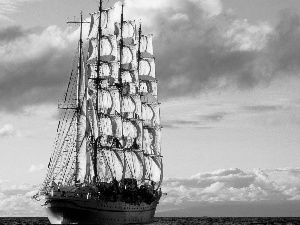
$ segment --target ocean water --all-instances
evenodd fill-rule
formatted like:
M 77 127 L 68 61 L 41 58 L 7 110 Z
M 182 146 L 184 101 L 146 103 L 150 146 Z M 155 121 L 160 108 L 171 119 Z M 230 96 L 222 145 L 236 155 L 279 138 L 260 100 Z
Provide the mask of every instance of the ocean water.
M 217 217 L 219 218 L 213 217 L 156 217 L 153 225 L 179 225 L 183 224 L 190 225 L 190 224 L 201 225 L 250 225 L 254 224 L 259 225 L 282 225 L 280 224 L 289 225 L 300 225 L 300 218 L 289 218 L 285 217 L 277 218 L 264 218 L 258 217 L 260 218 L 254 217 L 249 218 L 239 217 L 232 218 L 230 217 Z M 0 225 L 31 225 L 50 224 L 47 218 L 41 217 L 26 217 L 28 218 L 20 217 L 0 217 Z

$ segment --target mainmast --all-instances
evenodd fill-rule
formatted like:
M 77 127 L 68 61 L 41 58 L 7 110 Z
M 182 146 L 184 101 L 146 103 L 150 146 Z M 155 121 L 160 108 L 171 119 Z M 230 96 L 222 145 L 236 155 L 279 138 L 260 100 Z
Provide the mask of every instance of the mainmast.
M 102 16 L 102 0 L 100 0 L 99 5 L 99 15 L 98 34 L 98 47 L 97 62 L 97 66 L 96 73 L 97 71 L 96 85 L 97 89 L 96 106 L 96 111 L 97 119 L 99 116 L 99 92 L 100 74 L 100 66 L 101 60 L 100 62 L 101 48 L 102 30 L 101 24 Z M 97 153 L 98 149 L 99 137 L 96 137 L 96 139 L 94 145 L 93 165 L 94 173 L 94 180 L 93 178 L 94 183 L 96 183 L 98 178 L 97 163 Z

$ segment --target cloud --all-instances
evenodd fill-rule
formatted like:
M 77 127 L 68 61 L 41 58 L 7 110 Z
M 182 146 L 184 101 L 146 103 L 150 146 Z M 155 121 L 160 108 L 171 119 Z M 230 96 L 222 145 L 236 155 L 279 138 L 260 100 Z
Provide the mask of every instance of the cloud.
M 13 20 L 10 16 L 10 15 L 19 11 L 19 8 L 20 4 L 25 3 L 29 3 L 37 1 L 41 1 L 39 0 L 0 0 L 0 18 L 4 20 L 13 21 Z
M 7 124 L 5 125 L 3 126 L 5 127 L 0 128 L 0 138 L 3 137 L 9 137 L 16 136 L 18 132 L 15 129 L 11 124 Z
M 154 45 L 157 62 L 157 76 L 160 81 L 161 96 L 166 97 L 196 94 L 201 91 L 232 86 L 242 89 L 249 89 L 261 84 L 267 84 L 279 76 L 296 76 L 299 71 L 299 38 L 299 16 L 291 11 L 287 11 L 280 16 L 278 27 L 272 27 L 266 22 L 253 24 L 245 19 L 240 19 L 224 10 L 220 1 L 191 0 L 179 1 L 164 1 L 161 7 L 158 0 L 153 1 L 153 6 L 148 6 L 145 0 L 138 1 L 134 0 L 125 0 L 125 17 L 136 18 L 142 18 L 144 31 L 154 32 Z
M 224 112 L 217 112 L 205 115 L 193 116 L 192 118 L 183 120 L 179 119 L 171 120 L 163 120 L 163 127 L 168 128 L 173 128 L 175 129 L 184 127 L 187 128 L 208 129 L 213 128 L 214 125 L 223 120 L 228 113 Z
M 157 63 L 157 75 L 161 99 L 180 96 L 196 95 L 200 92 L 233 86 L 242 89 L 248 89 L 260 84 L 267 84 L 278 77 L 283 76 L 295 76 L 299 73 L 300 57 L 300 47 L 298 47 L 300 36 L 299 16 L 291 11 L 286 11 L 281 14 L 278 26 L 272 27 L 266 23 L 253 24 L 244 19 L 240 19 L 223 9 L 221 1 L 193 0 L 166 0 L 162 2 L 158 0 L 154 0 L 150 3 L 146 0 L 125 0 L 125 19 L 142 18 L 144 32 L 154 32 L 154 46 Z M 67 84 L 72 64 L 72 57 L 76 48 L 78 33 L 52 26 L 43 30 L 36 28 L 26 30 L 19 26 L 0 28 L 0 52 L 2 56 L 0 60 L 0 100 L 2 104 L 1 110 L 10 111 L 21 111 L 23 107 L 57 102 Z M 116 9 L 120 8 L 117 2 Z
M 285 203 L 299 199 L 300 193 L 300 168 L 266 169 L 254 169 L 253 171 L 247 172 L 237 168 L 233 168 L 197 174 L 189 178 L 173 178 L 165 179 L 163 186 L 163 191 L 169 194 L 163 198 L 160 204 L 160 210 L 165 211 L 190 207 L 200 206 L 204 204 L 223 204 L 240 203 L 263 202 L 269 202 L 278 201 L 281 203 Z
M 292 208 L 296 205 L 300 205 L 300 168 L 259 169 L 255 169 L 252 171 L 246 171 L 236 168 L 231 168 L 197 174 L 188 178 L 165 178 L 162 187 L 162 191 L 168 194 L 162 197 L 159 205 L 158 212 L 174 210 L 180 210 L 181 215 L 198 216 L 196 209 L 203 208 L 203 212 L 210 212 L 209 215 L 219 216 L 246 215 L 256 216 L 262 214 L 254 208 L 258 207 L 269 213 L 264 215 L 272 215 L 271 210 L 283 210 L 281 216 L 294 214 Z M 31 198 L 38 190 L 38 186 L 29 184 L 15 185 L 9 185 L 7 183 L 5 188 L 0 188 L 0 216 L 31 216 L 44 215 L 42 207 L 35 203 Z M 234 209 L 238 209 L 240 205 L 242 214 L 234 213 Z M 292 211 L 285 210 L 287 206 Z M 194 207 L 194 211 L 190 209 L 190 207 Z M 222 214 L 217 213 L 222 212 Z
M 57 102 L 62 93 L 69 77 L 72 65 L 72 55 L 73 57 L 76 42 L 73 38 L 74 33 L 68 30 L 64 31 L 57 27 L 53 26 L 44 30 L 36 29 L 24 30 L 20 27 L 10 27 L 0 30 L 1 37 L 0 40 L 0 54 L 4 57 L 1 57 L 0 64 L 1 71 L 0 74 L 0 100 L 2 104 L 1 109 L 7 111 L 22 111 L 25 106 Z
M 268 112 L 277 111 L 283 108 L 282 106 L 278 105 L 255 105 L 253 106 L 247 106 L 244 108 L 248 111 L 260 113 L 261 112 Z
M 224 117 L 229 113 L 223 112 L 215 112 L 217 113 L 207 114 L 209 115 L 200 116 L 200 119 L 202 119 L 208 122 L 218 122 L 224 119 Z
M 32 172 L 30 173 L 35 172 L 41 171 L 44 167 L 45 166 L 41 164 L 39 165 L 31 165 L 30 169 L 29 167 L 29 172 Z
M 36 185 L 24 184 L 20 185 L 15 185 L 8 187 L 5 189 L 0 189 L 0 216 L 3 217 L 8 217 L 6 216 L 14 217 L 18 217 L 22 216 L 26 217 L 31 216 L 37 216 L 44 215 L 44 213 L 42 207 L 33 201 L 31 198 L 38 190 L 38 186 Z

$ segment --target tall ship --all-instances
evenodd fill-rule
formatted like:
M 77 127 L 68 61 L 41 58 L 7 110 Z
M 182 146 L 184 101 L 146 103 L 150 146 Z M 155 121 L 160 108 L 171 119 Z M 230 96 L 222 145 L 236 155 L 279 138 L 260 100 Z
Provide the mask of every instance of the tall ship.
M 114 7 L 104 9 L 101 0 L 97 12 L 91 14 L 90 18 L 84 21 L 81 13 L 81 20 L 77 22 L 80 26 L 80 35 L 76 57 L 65 95 L 59 104 L 60 116 L 56 137 L 46 176 L 38 194 L 33 197 L 42 203 L 47 212 L 50 222 L 54 224 L 67 224 L 71 223 L 82 224 L 141 224 L 153 222 L 155 211 L 162 194 L 161 187 L 163 176 L 163 168 L 161 152 L 161 137 L 160 110 L 157 93 L 157 83 L 155 69 L 155 59 L 153 54 L 152 35 L 146 35 L 142 33 L 142 27 L 140 22 L 124 20 L 123 7 L 120 20 L 116 21 Z M 89 27 L 88 37 L 83 39 L 83 26 Z

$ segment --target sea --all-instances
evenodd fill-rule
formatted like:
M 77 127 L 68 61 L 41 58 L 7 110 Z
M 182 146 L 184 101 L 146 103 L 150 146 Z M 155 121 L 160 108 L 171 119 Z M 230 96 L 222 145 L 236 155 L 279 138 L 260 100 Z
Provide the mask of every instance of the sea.
M 272 217 L 271 218 L 267 217 L 266 218 L 260 217 L 156 217 L 152 225 L 179 225 L 184 224 L 191 225 L 189 224 L 202 225 L 250 225 L 254 224 L 261 225 L 282 225 L 280 224 L 289 225 L 300 225 L 300 218 L 294 218 L 282 217 L 278 218 Z M 0 225 L 32 225 L 47 224 L 51 224 L 47 218 L 41 217 L 0 217 Z

